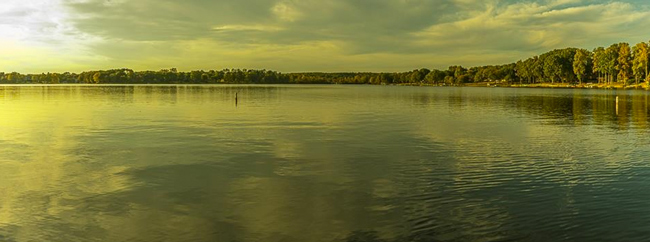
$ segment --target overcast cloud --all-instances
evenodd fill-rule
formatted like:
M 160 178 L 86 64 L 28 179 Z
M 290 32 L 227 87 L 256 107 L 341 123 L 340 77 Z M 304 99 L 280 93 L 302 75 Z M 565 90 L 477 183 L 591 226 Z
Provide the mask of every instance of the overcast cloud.
M 633 43 L 650 40 L 650 32 L 645 31 L 650 25 L 649 3 L 641 1 L 568 0 L 519 1 L 513 0 L 241 0 L 234 1 L 191 0 L 4 0 L 0 5 L 0 52 L 5 57 L 0 60 L 0 71 L 42 72 L 53 71 L 75 71 L 126 67 L 140 70 L 176 67 L 182 70 L 201 69 L 246 68 L 272 69 L 286 72 L 307 71 L 404 71 L 422 67 L 439 68 L 458 64 L 466 66 L 509 63 L 556 48 L 577 47 L 590 49 L 623 41 Z

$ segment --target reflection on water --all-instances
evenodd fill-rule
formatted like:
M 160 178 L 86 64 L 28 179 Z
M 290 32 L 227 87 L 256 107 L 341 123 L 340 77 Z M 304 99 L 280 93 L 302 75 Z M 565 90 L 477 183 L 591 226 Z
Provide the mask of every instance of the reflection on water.
M 647 91 L 351 86 L 269 86 L 222 85 L 211 86 L 0 86 L 0 241 L 419 241 L 523 241 L 640 240 L 646 238 L 650 219 L 650 191 L 643 188 L 650 180 Z

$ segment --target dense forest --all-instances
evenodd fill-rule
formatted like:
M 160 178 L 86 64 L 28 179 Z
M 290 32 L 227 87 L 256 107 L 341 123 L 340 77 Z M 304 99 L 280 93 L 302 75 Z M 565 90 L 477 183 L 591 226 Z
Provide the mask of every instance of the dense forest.
M 632 84 L 648 80 L 649 43 L 641 42 L 632 47 L 627 43 L 617 43 L 606 48 L 598 47 L 592 51 L 574 48 L 558 49 L 511 64 L 483 66 L 467 68 L 460 66 L 451 66 L 446 70 L 429 69 L 423 68 L 407 72 L 391 73 L 283 73 L 267 70 L 228 69 L 220 70 L 181 72 L 174 68 L 157 71 L 134 71 L 130 69 L 119 69 L 83 72 L 78 74 L 74 73 L 44 73 L 40 74 L 0 73 L 0 84 L 56 84 L 60 83 L 79 84 L 215 84 L 219 83 L 242 84 L 261 84 L 280 83 L 303 84 L 413 84 L 448 85 L 461 85 L 469 83 L 492 82 L 531 84 L 536 83 L 615 83 Z

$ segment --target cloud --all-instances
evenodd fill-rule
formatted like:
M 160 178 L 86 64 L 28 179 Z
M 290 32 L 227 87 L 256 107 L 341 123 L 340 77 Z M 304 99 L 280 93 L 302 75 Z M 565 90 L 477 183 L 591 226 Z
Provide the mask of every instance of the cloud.
M 553 1 L 545 5 L 534 2 L 523 2 L 511 4 L 504 6 L 490 5 L 482 12 L 466 19 L 432 26 L 425 31 L 415 34 L 419 38 L 418 45 L 444 52 L 456 53 L 461 55 L 475 53 L 478 49 L 491 54 L 502 52 L 515 51 L 525 54 L 521 58 L 540 53 L 554 48 L 575 47 L 592 48 L 598 45 L 607 45 L 615 42 L 626 41 L 641 41 L 648 37 L 639 32 L 642 26 L 650 23 L 650 14 L 637 9 L 628 3 L 616 2 L 595 4 L 579 6 L 558 7 L 579 1 Z M 511 57 L 510 61 L 517 60 Z
M 161 0 L 123 1 L 107 4 L 108 0 L 89 0 L 81 1 L 67 2 L 68 7 L 79 16 L 73 22 L 79 30 L 106 38 L 111 38 L 129 40 L 154 41 L 182 39 L 193 39 L 210 35 L 214 26 L 259 24 L 266 23 L 273 16 L 270 11 L 273 6 L 273 1 L 265 0 L 230 1 L 190 0 L 186 1 Z
M 485 1 L 471 0 L 270 0 L 215 1 L 207 0 L 35 0 L 31 3 L 47 3 L 44 8 L 36 4 L 28 5 L 13 2 L 1 8 L 0 27 L 2 40 L 28 40 L 42 47 L 49 46 L 53 53 L 63 53 L 62 49 L 75 50 L 60 55 L 71 62 L 77 61 L 72 56 L 91 58 L 94 62 L 85 61 L 78 65 L 98 68 L 127 67 L 153 69 L 176 66 L 184 70 L 241 67 L 273 68 L 282 71 L 335 71 L 348 70 L 371 71 L 396 71 L 424 67 L 444 68 L 452 64 L 471 65 L 496 64 L 511 62 L 556 48 L 569 47 L 591 48 L 622 41 L 637 42 L 649 39 L 644 29 L 650 22 L 648 3 L 639 1 L 573 0 L 489 0 Z
M 221 26 L 213 27 L 213 30 L 220 31 L 271 31 L 277 31 L 282 30 L 282 28 L 274 26 L 258 25 L 225 25 Z
M 43 72 L 52 71 L 64 71 L 68 68 L 85 68 L 91 63 L 98 64 L 97 60 L 103 58 L 95 56 L 84 45 L 93 41 L 96 38 L 91 35 L 78 31 L 73 23 L 69 21 L 66 8 L 60 0 L 4 0 L 0 6 L 0 52 L 2 56 L 0 63 L 1 71 Z
M 278 19 L 285 21 L 292 22 L 303 16 L 303 13 L 294 8 L 291 3 L 287 2 L 280 2 L 276 4 L 272 7 L 272 11 Z
M 69 6 L 81 17 L 74 20 L 75 25 L 82 31 L 109 39 L 152 41 L 167 40 L 183 40 L 201 38 L 212 38 L 216 40 L 232 41 L 236 38 L 238 43 L 250 43 L 293 44 L 305 41 L 321 41 L 342 40 L 355 43 L 356 51 L 366 52 L 381 49 L 398 41 L 394 36 L 404 35 L 409 32 L 423 29 L 439 21 L 448 14 L 453 14 L 455 3 L 449 0 L 439 1 L 412 0 L 408 1 L 370 1 L 366 0 L 348 1 L 339 0 L 329 1 L 275 1 L 247 0 L 235 2 L 194 0 L 181 2 L 168 0 L 157 0 L 125 1 L 118 4 L 105 4 L 106 0 L 90 0 L 81 2 L 69 2 Z M 215 26 L 229 26 L 229 32 L 214 32 Z M 264 29 L 285 30 L 269 33 Z M 232 33 L 239 29 L 241 33 Z M 372 43 L 383 43 L 376 46 Z

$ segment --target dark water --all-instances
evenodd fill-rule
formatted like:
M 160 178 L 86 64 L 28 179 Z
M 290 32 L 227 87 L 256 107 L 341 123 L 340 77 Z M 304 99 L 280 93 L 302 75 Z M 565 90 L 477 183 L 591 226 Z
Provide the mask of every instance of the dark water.
M 644 91 L 352 86 L 76 86 L 0 87 L 0 241 L 327 241 L 638 241 L 650 239 L 650 140 L 649 93 Z M 237 91 L 239 99 L 237 107 L 233 98 Z

